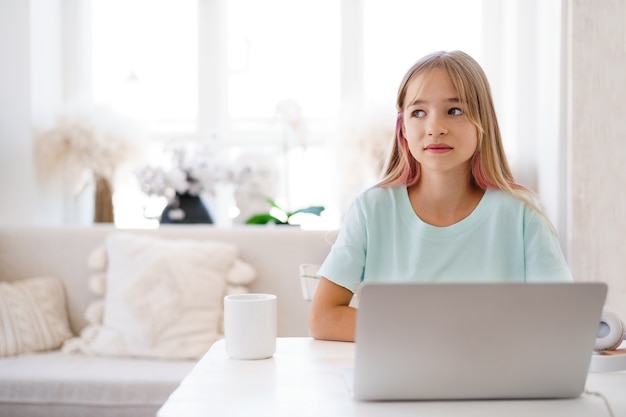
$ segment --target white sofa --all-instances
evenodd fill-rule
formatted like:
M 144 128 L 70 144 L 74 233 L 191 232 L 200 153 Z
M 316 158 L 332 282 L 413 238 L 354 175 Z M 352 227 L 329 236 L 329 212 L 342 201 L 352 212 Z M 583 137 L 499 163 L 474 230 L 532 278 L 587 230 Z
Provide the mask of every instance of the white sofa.
M 0 358 L 0 417 L 11 416 L 29 417 L 36 416 L 154 416 L 161 405 L 195 364 L 194 360 L 166 360 L 63 353 L 60 349 Z M 298 272 L 299 265 L 305 263 L 317 264 L 323 260 L 336 236 L 335 232 L 303 230 L 295 227 L 242 226 L 224 229 L 208 225 L 167 225 L 155 230 L 134 230 L 129 232 L 171 239 L 215 240 L 235 244 L 239 250 L 240 258 L 255 269 L 257 277 L 250 285 L 250 291 L 272 293 L 278 296 L 278 336 L 306 336 L 309 303 L 303 299 Z M 120 230 L 108 225 L 98 225 L 89 227 L 0 227 L 0 281 L 14 281 L 34 276 L 47 275 L 59 277 L 64 284 L 68 314 L 72 332 L 77 336 L 87 324 L 84 316 L 87 307 L 95 298 L 88 285 L 89 270 L 87 262 L 90 253 L 112 233 Z

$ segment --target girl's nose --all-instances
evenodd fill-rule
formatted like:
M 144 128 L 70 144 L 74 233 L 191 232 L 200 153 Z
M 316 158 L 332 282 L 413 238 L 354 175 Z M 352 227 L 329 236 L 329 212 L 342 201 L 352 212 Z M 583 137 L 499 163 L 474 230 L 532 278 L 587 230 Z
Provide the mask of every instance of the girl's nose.
M 439 136 L 444 135 L 448 133 L 448 131 L 441 117 L 435 114 L 432 114 L 429 120 L 427 127 L 427 132 L 429 136 Z

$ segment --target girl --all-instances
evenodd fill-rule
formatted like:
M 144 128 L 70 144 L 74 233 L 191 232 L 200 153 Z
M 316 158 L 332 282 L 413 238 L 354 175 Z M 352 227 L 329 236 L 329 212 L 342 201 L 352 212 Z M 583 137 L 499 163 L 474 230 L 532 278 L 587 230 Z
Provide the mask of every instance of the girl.
M 366 281 L 418 281 L 422 282 L 485 281 L 572 281 L 571 276 L 553 227 L 541 212 L 533 193 L 514 181 L 504 151 L 488 81 L 480 65 L 468 55 L 459 51 L 433 53 L 423 58 L 410 68 L 400 85 L 397 98 L 398 113 L 393 145 L 381 182 L 357 196 L 348 212 L 336 241 L 319 271 L 321 278 L 311 306 L 309 328 L 313 338 L 354 342 L 357 310 L 349 304 L 360 283 Z

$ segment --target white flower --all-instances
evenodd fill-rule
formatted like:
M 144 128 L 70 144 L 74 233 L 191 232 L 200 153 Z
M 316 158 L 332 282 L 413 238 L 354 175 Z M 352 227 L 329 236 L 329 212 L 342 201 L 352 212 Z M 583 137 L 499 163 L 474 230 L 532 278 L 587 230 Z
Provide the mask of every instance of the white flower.
M 230 175 L 219 172 L 226 168 L 217 163 L 217 154 L 207 149 L 195 150 L 191 146 L 173 145 L 167 145 L 164 154 L 165 160 L 156 166 L 147 166 L 140 169 L 136 172 L 142 191 L 148 195 L 164 196 L 171 199 L 177 194 L 183 194 L 187 193 L 197 196 L 203 193 L 213 193 L 215 183 Z
M 170 185 L 177 193 L 182 194 L 188 191 L 189 189 L 188 175 L 186 171 L 179 167 L 174 167 L 167 175 L 167 180 Z

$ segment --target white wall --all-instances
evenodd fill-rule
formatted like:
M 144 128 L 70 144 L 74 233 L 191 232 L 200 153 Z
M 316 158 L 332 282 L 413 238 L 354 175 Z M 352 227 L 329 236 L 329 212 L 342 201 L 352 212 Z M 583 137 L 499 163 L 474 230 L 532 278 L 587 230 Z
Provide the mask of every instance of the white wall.
M 35 205 L 37 197 L 31 152 L 30 125 L 31 90 L 30 79 L 30 54 L 30 41 L 29 24 L 29 3 L 17 0 L 0 1 L 0 54 L 3 63 L 0 67 L 0 223 L 29 223 L 36 220 Z
M 568 26 L 568 85 L 567 94 L 568 112 L 569 220 L 570 245 L 569 256 L 571 269 L 576 280 L 595 281 L 605 281 L 610 283 L 608 306 L 626 320 L 626 32 L 626 0 L 591 1 L 587 0 L 568 0 L 567 5 L 569 13 Z
M 42 187 L 36 173 L 33 158 L 33 128 L 51 126 L 64 101 L 68 98 L 68 89 L 77 84 L 76 76 L 64 82 L 63 64 L 68 58 L 63 52 L 64 19 L 62 6 L 70 0 L 2 0 L 0 4 L 0 54 L 3 64 L 0 68 L 0 224 L 56 224 L 86 222 L 79 206 L 85 202 L 59 191 L 60 184 L 55 188 Z

